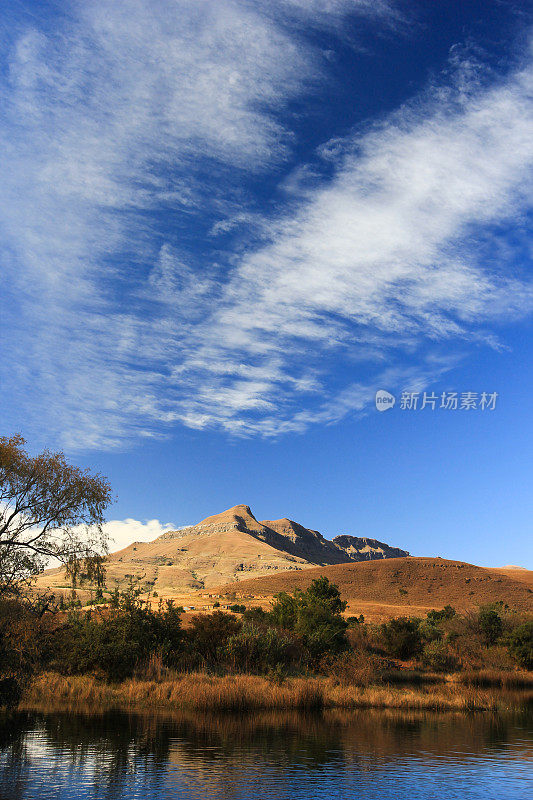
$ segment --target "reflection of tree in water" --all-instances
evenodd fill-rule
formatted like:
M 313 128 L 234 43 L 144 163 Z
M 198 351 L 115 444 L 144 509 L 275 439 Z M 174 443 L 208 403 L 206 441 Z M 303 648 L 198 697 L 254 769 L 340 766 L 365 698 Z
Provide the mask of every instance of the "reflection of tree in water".
M 75 785 L 80 779 L 80 768 L 84 768 L 95 776 L 91 791 L 87 785 L 87 797 L 121 798 L 126 784 L 135 776 L 135 784 L 156 787 L 161 780 L 168 760 L 168 735 L 157 727 L 151 730 L 142 718 L 118 712 L 109 712 L 102 715 L 85 715 L 60 713 L 11 715 L 11 719 L 0 726 L 0 740 L 3 756 L 0 786 L 9 798 L 26 797 L 22 788 L 31 772 L 34 756 L 50 751 L 50 759 L 47 765 L 47 781 L 49 786 L 68 784 Z M 14 785 L 20 787 L 15 794 Z
M 47 755 L 48 786 L 77 785 L 83 775 L 84 791 L 78 797 L 116 799 L 138 794 L 168 790 L 171 796 L 188 796 L 188 788 L 205 789 L 205 798 L 231 797 L 245 784 L 252 797 L 254 788 L 261 787 L 262 797 L 276 796 L 275 790 L 291 779 L 320 780 L 325 771 L 333 775 L 352 774 L 366 780 L 387 770 L 393 762 L 422 752 L 428 764 L 449 753 L 464 753 L 465 757 L 502 749 L 514 734 L 514 718 L 483 714 L 451 715 L 365 711 L 349 712 L 333 710 L 318 714 L 306 714 L 273 712 L 247 715 L 217 714 L 199 716 L 185 713 L 171 716 L 140 715 L 111 711 L 98 715 L 58 713 L 18 713 L 0 718 L 0 746 L 3 751 L 0 776 L 0 795 L 13 800 L 27 800 L 30 796 L 24 788 L 29 778 L 35 779 L 35 756 Z
M 29 726 L 27 719 L 30 715 L 24 715 L 8 712 L 0 713 L 0 746 L 2 771 L 0 773 L 0 794 L 2 798 L 9 788 L 10 793 L 9 797 L 15 800 L 23 797 L 22 789 L 25 769 L 26 737 L 26 732 Z
M 48 739 L 70 759 L 73 768 L 89 763 L 93 765 L 97 783 L 94 788 L 94 797 L 118 798 L 122 796 L 124 785 L 135 779 L 134 783 L 156 788 L 161 780 L 168 757 L 168 737 L 163 730 L 151 730 L 140 717 L 117 711 L 110 711 L 100 716 L 58 715 L 41 717 Z

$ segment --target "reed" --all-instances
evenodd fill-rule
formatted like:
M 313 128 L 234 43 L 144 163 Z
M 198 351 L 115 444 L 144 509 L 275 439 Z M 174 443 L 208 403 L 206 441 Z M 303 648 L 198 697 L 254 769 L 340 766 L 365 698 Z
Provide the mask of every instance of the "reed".
M 480 670 L 466 670 L 455 676 L 455 680 L 459 683 L 465 685 L 483 687 L 500 687 L 506 689 L 533 689 L 533 672 L 511 671 L 505 671 L 489 669 L 484 669 Z
M 385 685 L 375 686 L 355 686 L 327 677 L 288 678 L 281 684 L 256 675 L 244 675 L 214 676 L 201 673 L 177 674 L 160 681 L 132 679 L 119 684 L 104 683 L 91 676 L 66 677 L 53 673 L 45 673 L 37 678 L 26 691 L 22 705 L 27 708 L 49 702 L 66 705 L 80 709 L 111 707 L 203 711 L 308 710 L 329 708 L 352 709 L 363 708 L 447 711 L 485 711 L 506 710 L 513 706 L 512 699 L 475 687 L 463 685 L 458 681 L 426 686 Z

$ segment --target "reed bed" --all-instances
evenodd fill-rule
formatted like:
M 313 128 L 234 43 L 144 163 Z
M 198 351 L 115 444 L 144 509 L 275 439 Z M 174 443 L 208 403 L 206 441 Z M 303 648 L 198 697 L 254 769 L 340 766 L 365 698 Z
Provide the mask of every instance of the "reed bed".
M 515 671 L 505 671 L 486 669 L 480 670 L 466 670 L 454 676 L 454 680 L 460 684 L 481 687 L 500 687 L 506 689 L 533 689 L 533 672 Z
M 45 673 L 37 678 L 27 690 L 23 699 L 23 707 L 30 707 L 45 703 L 54 703 L 82 709 L 105 707 L 209 711 L 319 710 L 327 708 L 354 709 L 362 708 L 441 711 L 504 711 L 516 707 L 511 697 L 462 684 L 456 681 L 440 685 L 416 686 L 393 685 L 369 686 L 350 686 L 328 677 L 288 678 L 281 684 L 256 675 L 211 676 L 203 673 L 184 674 L 160 681 L 132 679 L 119 684 L 108 684 L 90 676 L 64 676 L 54 673 Z

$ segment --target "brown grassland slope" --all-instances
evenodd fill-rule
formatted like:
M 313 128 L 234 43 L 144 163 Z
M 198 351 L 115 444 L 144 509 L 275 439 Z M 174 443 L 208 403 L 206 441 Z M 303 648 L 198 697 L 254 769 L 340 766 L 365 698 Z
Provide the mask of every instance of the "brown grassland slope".
M 533 570 L 529 570 L 525 568 L 518 567 L 506 566 L 507 567 L 493 568 L 487 570 L 496 573 L 502 573 L 513 580 L 522 581 L 532 588 L 533 588 Z
M 520 612 L 533 612 L 533 590 L 526 582 L 515 579 L 500 571 L 481 568 L 467 563 L 436 558 L 421 558 L 409 557 L 311 568 L 300 573 L 280 573 L 276 575 L 244 580 L 219 587 L 220 593 L 234 595 L 239 598 L 269 599 L 279 591 L 305 590 L 314 578 L 325 575 L 338 586 L 342 597 L 347 600 L 349 613 L 363 613 L 371 619 L 378 619 L 400 614 L 414 615 L 449 604 L 459 611 L 466 611 L 484 604 L 501 601 Z

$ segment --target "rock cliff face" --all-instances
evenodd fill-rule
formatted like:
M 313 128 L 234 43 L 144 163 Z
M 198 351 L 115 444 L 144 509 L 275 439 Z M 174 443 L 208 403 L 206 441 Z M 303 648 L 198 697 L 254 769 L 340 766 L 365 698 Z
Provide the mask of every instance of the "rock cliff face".
M 385 558 L 406 553 L 371 539 L 341 536 L 332 542 L 326 539 L 318 532 L 288 519 L 257 521 L 248 506 L 243 504 L 205 519 L 196 525 L 168 532 L 149 543 L 136 542 L 106 558 L 107 586 L 124 585 L 132 579 L 147 590 L 155 590 L 164 594 L 174 591 L 209 588 L 234 581 L 292 570 L 301 570 L 313 566 L 324 566 L 377 558 Z M 64 570 L 48 570 L 39 580 L 39 584 L 53 587 L 65 584 Z
M 377 560 L 375 559 L 406 557 L 410 555 L 408 552 L 399 548 L 392 547 L 375 539 L 364 537 L 358 537 L 347 535 L 341 535 L 333 538 L 333 544 L 339 548 L 349 556 L 349 560 L 356 561 Z

